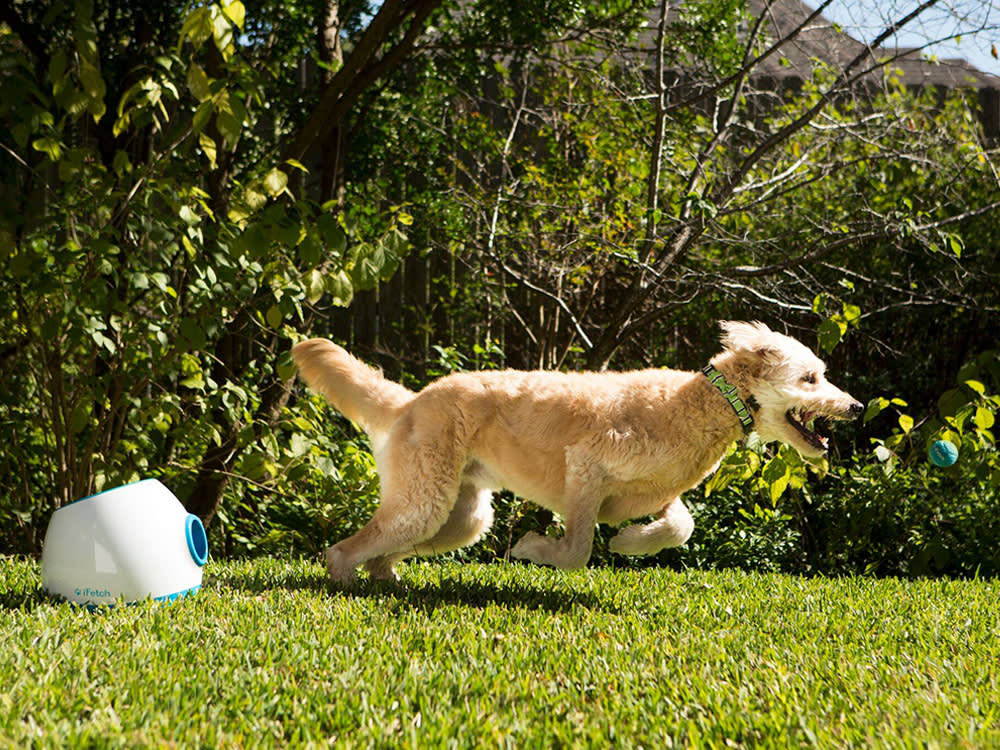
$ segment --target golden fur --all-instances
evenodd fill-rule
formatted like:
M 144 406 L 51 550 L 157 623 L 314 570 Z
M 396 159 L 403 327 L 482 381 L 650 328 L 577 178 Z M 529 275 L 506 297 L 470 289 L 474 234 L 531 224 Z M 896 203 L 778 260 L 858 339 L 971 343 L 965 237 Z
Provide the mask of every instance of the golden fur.
M 643 516 L 655 516 L 651 522 L 627 526 L 611 540 L 610 550 L 624 554 L 648 554 L 687 542 L 694 522 L 679 497 L 714 471 L 729 445 L 743 435 L 733 408 L 702 373 L 662 369 L 599 373 L 522 372 L 516 371 L 456 373 L 435 381 L 416 394 L 392 382 L 330 341 L 314 338 L 294 346 L 293 355 L 303 379 L 370 435 L 381 480 L 381 501 L 371 521 L 356 534 L 331 547 L 326 555 L 331 580 L 349 583 L 362 563 L 373 578 L 395 578 L 394 564 L 407 556 L 440 553 L 474 543 L 492 522 L 492 490 L 505 488 L 563 516 L 566 533 L 559 539 L 528 533 L 510 550 L 513 556 L 563 568 L 581 567 L 589 560 L 595 523 L 619 524 Z M 756 399 L 755 429 L 765 441 L 781 440 L 808 456 L 822 455 L 826 443 L 805 426 L 815 416 L 846 418 L 860 415 L 861 404 L 825 380 L 823 363 L 800 343 L 761 324 L 723 322 L 723 350 L 711 362 L 745 399 Z

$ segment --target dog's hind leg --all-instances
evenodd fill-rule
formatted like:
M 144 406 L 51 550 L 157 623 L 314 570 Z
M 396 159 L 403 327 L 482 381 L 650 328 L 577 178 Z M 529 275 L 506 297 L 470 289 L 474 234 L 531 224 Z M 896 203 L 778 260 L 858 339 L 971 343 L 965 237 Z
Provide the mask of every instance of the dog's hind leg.
M 473 483 L 463 482 L 460 487 L 457 500 L 445 523 L 432 538 L 422 542 L 416 547 L 417 555 L 429 556 L 459 549 L 474 544 L 493 523 L 492 490 L 480 487 Z
M 691 536 L 694 526 L 694 522 L 687 508 L 679 498 L 675 498 L 661 512 L 655 520 L 647 524 L 636 524 L 625 527 L 610 541 L 609 548 L 612 552 L 628 555 L 650 555 L 666 548 L 683 545 Z
M 427 486 L 427 494 L 383 493 L 381 501 L 372 518 L 360 531 L 328 549 L 326 557 L 328 570 L 331 580 L 345 584 L 351 583 L 355 576 L 355 568 L 372 560 L 371 571 L 378 578 L 394 578 L 393 566 L 398 560 L 416 553 L 418 544 L 433 537 L 446 521 L 458 491 L 444 483 L 433 487 Z
M 433 537 L 416 545 L 412 551 L 377 557 L 367 561 L 364 566 L 372 579 L 399 580 L 395 568 L 396 563 L 412 555 L 429 556 L 455 550 L 475 543 L 493 523 L 492 490 L 480 487 L 470 481 L 463 481 L 460 486 L 456 502 L 444 524 Z
M 434 538 L 445 524 L 458 499 L 463 465 L 466 459 L 455 429 L 446 421 L 422 420 L 411 414 L 401 418 L 393 428 L 389 441 L 381 455 L 380 469 L 382 484 L 380 503 L 372 518 L 360 531 L 327 550 L 327 567 L 332 580 L 350 584 L 358 566 L 371 560 L 374 574 L 384 577 L 392 576 L 392 566 L 395 561 L 416 552 L 421 543 Z

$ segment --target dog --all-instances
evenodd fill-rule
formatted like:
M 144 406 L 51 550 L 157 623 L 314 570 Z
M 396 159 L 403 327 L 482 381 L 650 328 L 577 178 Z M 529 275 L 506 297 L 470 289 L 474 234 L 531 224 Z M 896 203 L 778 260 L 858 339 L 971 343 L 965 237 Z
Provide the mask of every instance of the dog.
M 569 570 L 586 565 L 591 553 L 595 523 L 617 524 L 651 515 L 654 519 L 623 527 L 610 542 L 611 551 L 627 555 L 649 555 L 687 542 L 695 523 L 679 496 L 715 471 L 729 446 L 752 428 L 764 442 L 781 441 L 807 457 L 823 456 L 829 443 L 812 425 L 817 418 L 852 419 L 863 413 L 862 404 L 826 380 L 824 363 L 803 344 L 760 323 L 722 322 L 722 349 L 702 372 L 656 369 L 619 372 L 488 371 L 449 374 L 414 392 L 392 381 L 326 339 L 310 339 L 294 345 L 293 356 L 302 379 L 369 434 L 380 479 L 380 502 L 371 520 L 355 534 L 328 549 L 326 559 L 331 581 L 350 585 L 362 564 L 372 579 L 398 579 L 394 566 L 406 557 L 442 553 L 473 544 L 492 525 L 492 491 L 505 488 L 562 516 L 565 530 L 560 539 L 527 532 L 510 551 L 514 557 Z

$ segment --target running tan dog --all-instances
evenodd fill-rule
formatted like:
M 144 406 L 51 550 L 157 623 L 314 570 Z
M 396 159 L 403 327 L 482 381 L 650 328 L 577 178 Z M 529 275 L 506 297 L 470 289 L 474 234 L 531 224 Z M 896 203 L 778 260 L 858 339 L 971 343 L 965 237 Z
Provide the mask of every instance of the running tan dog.
M 814 417 L 845 419 L 860 416 L 863 405 L 824 379 L 825 364 L 802 344 L 759 323 L 724 322 L 721 351 L 702 372 L 655 369 L 619 373 L 477 372 L 449 374 L 415 393 L 387 379 L 330 341 L 315 338 L 296 345 L 292 353 L 304 380 L 370 435 L 381 480 L 381 501 L 371 521 L 357 533 L 330 548 L 326 556 L 331 580 L 349 584 L 362 563 L 373 578 L 395 578 L 394 564 L 408 556 L 436 554 L 473 544 L 492 523 L 492 490 L 505 488 L 563 516 L 566 533 L 559 539 L 528 533 L 510 551 L 516 557 L 563 568 L 581 568 L 590 557 L 595 523 L 620 524 L 632 518 L 654 515 L 652 522 L 626 526 L 610 542 L 611 551 L 632 555 L 649 554 L 687 542 L 694 522 L 679 496 L 715 471 L 728 446 L 752 427 L 764 441 L 782 441 L 806 456 L 822 456 L 828 444 L 812 427 Z

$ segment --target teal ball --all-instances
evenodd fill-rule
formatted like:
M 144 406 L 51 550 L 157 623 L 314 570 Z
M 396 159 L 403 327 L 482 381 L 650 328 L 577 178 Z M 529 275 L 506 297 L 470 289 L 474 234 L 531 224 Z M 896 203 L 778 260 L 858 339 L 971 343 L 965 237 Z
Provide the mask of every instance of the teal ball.
M 958 450 L 954 444 L 946 440 L 939 440 L 931 445 L 929 452 L 929 459 L 935 466 L 942 467 L 947 467 L 952 465 L 957 461 L 958 455 Z

